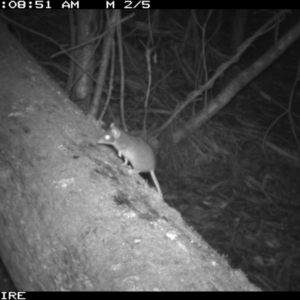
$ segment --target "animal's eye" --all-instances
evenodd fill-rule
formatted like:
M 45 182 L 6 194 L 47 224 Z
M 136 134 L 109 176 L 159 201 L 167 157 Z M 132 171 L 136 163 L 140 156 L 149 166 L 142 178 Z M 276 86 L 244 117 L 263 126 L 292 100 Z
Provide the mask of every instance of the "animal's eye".
M 108 136 L 107 134 L 105 137 L 105 140 L 109 140 L 110 138 L 109 134 Z

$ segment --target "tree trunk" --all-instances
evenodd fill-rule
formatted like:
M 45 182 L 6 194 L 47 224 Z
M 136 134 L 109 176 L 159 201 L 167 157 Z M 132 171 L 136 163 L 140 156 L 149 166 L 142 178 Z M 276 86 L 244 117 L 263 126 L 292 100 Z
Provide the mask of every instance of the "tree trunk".
M 91 10 L 74 10 L 75 14 L 74 12 L 76 23 L 76 29 L 75 31 L 77 35 L 76 42 L 76 46 L 81 45 L 81 47 L 75 51 L 76 55 L 75 56 L 77 64 L 76 64 L 74 69 L 75 77 L 72 83 L 73 87 L 72 92 L 73 100 L 79 102 L 84 101 L 83 107 L 85 107 L 85 111 L 89 111 L 89 108 L 91 96 L 91 91 L 94 83 L 92 77 L 94 74 L 94 65 L 95 47 L 95 42 L 91 42 L 95 37 L 98 28 L 99 22 L 97 17 L 99 11 L 90 9 Z M 73 63 L 71 59 L 69 63 Z
M 0 118 L 0 225 L 0 254 L 18 290 L 257 290 L 248 281 L 242 272 L 231 270 L 226 262 L 183 222 L 178 213 L 167 206 L 154 189 L 150 189 L 138 174 L 130 175 L 117 156 L 111 149 L 96 145 L 97 133 L 92 123 L 68 100 L 60 89 L 41 69 L 33 59 L 8 32 L 6 26 L 0 23 Z

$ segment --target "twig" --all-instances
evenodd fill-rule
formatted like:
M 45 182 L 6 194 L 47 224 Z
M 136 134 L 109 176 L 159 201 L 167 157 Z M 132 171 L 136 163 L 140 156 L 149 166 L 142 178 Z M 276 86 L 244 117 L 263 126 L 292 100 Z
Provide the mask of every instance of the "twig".
M 248 48 L 253 42 L 256 39 L 263 34 L 272 29 L 270 26 L 273 22 L 281 16 L 290 11 L 286 10 L 282 10 L 273 17 L 254 33 L 254 35 L 247 40 L 240 46 L 238 51 L 228 62 L 224 63 L 219 67 L 214 75 L 201 87 L 197 90 L 192 91 L 187 97 L 185 101 L 175 109 L 174 113 L 171 116 L 160 128 L 156 130 L 157 135 L 161 131 L 168 127 L 182 110 L 189 104 L 202 94 L 205 90 L 209 88 L 214 84 L 215 80 L 219 78 L 232 64 L 236 62 L 239 58 Z

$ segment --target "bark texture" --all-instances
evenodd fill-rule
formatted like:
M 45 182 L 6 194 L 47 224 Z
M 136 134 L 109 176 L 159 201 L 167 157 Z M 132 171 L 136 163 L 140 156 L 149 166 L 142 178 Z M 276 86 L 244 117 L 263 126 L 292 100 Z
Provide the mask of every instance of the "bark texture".
M 154 189 L 150 189 L 138 175 L 130 175 L 117 156 L 110 148 L 97 146 L 96 142 L 99 136 L 94 126 L 65 96 L 61 90 L 41 69 L 34 60 L 11 35 L 4 24 L 0 23 L 0 224 L 0 254 L 18 290 L 256 290 L 241 271 L 231 270 L 226 262 L 183 222 L 179 214 L 167 206 Z

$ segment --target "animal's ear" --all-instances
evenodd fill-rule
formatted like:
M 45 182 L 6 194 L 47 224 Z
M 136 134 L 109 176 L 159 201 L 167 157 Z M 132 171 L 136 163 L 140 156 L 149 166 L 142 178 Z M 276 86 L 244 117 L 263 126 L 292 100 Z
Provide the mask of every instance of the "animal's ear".
M 114 138 L 117 139 L 120 137 L 121 133 L 121 131 L 115 126 L 113 127 L 111 127 L 111 132 Z

